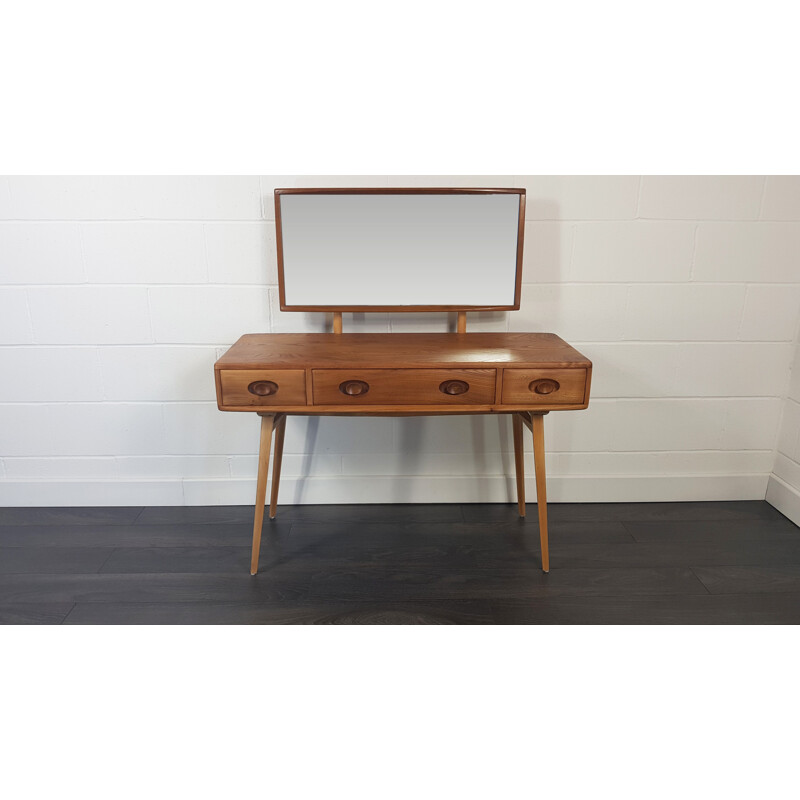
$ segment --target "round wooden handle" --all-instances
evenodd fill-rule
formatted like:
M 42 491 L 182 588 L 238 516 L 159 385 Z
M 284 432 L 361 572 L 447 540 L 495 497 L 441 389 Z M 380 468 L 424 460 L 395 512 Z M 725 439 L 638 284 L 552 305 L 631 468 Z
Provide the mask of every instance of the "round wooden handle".
M 369 390 L 369 384 L 364 381 L 358 380 L 343 381 L 339 386 L 340 393 L 350 396 L 358 396 L 366 394 Z
M 466 381 L 458 380 L 447 380 L 440 384 L 439 389 L 441 392 L 449 395 L 460 395 L 466 393 L 469 389 L 469 385 Z
M 274 395 L 278 390 L 278 385 L 272 381 L 256 381 L 249 384 L 247 388 L 249 393 L 259 396 L 267 396 Z
M 540 380 L 535 380 L 530 383 L 528 388 L 533 392 L 540 395 L 547 395 L 557 391 L 561 387 L 558 381 L 551 379 L 538 379 Z

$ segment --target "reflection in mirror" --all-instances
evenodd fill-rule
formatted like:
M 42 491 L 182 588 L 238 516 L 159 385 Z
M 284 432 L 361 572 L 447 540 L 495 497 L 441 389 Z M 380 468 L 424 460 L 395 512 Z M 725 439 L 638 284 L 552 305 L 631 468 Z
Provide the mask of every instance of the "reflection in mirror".
M 518 271 L 521 267 L 520 214 L 524 190 L 510 192 L 386 193 L 360 193 L 278 192 L 279 273 L 281 277 L 281 307 L 286 310 L 320 307 L 346 309 L 377 307 L 401 310 L 405 307 L 451 307 L 512 308 L 518 304 Z

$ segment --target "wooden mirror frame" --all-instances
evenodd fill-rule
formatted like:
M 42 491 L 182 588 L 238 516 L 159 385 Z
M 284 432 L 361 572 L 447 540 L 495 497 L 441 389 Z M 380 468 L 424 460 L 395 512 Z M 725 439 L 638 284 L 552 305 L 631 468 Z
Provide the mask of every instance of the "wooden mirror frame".
M 279 294 L 280 310 L 304 312 L 410 312 L 495 311 L 518 310 L 520 306 L 524 233 L 526 190 L 522 188 L 292 188 L 274 190 Z M 516 271 L 514 301 L 511 305 L 337 305 L 287 305 L 285 296 L 280 197 L 286 194 L 381 194 L 390 195 L 471 194 L 519 194 L 519 206 Z

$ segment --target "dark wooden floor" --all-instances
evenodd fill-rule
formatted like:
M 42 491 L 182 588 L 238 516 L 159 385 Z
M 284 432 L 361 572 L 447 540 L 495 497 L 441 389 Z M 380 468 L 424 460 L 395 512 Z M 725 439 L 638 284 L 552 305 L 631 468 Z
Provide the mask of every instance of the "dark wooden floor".
M 531 503 L 527 520 L 517 518 L 515 505 L 390 505 L 282 506 L 276 521 L 265 522 L 259 575 L 249 576 L 252 507 L 0 508 L 0 623 L 98 624 L 248 624 L 271 623 L 399 624 L 759 624 L 800 622 L 800 530 L 765 502 L 708 502 L 704 503 L 551 504 L 551 573 L 541 573 L 535 506 Z

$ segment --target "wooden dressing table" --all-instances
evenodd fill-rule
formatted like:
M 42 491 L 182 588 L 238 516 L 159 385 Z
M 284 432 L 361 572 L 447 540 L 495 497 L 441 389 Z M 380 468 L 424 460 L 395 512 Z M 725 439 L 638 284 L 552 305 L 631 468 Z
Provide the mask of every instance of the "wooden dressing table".
M 261 426 L 251 568 L 251 574 L 257 574 L 271 448 L 274 453 L 269 518 L 276 516 L 285 425 L 288 416 L 319 415 L 381 416 L 476 414 L 509 414 L 512 418 L 519 515 L 525 516 L 523 425 L 532 431 L 542 563 L 542 570 L 549 572 L 543 416 L 551 411 L 586 409 L 589 399 L 592 366 L 590 361 L 553 333 L 466 333 L 466 310 L 459 310 L 457 333 L 342 333 L 341 310 L 399 310 L 388 306 L 311 309 L 335 311 L 333 334 L 249 334 L 241 337 L 214 365 L 218 408 L 223 411 L 256 412 L 261 416 Z M 365 194 L 370 190 L 276 190 L 279 271 L 282 310 L 309 310 L 308 306 L 293 307 L 286 302 L 279 195 L 284 193 Z M 515 283 L 514 300 L 518 309 L 521 277 L 522 229 L 524 218 L 524 190 L 426 190 L 430 193 L 449 194 L 513 193 L 520 197 Z M 405 190 L 372 190 L 375 194 L 402 194 Z

